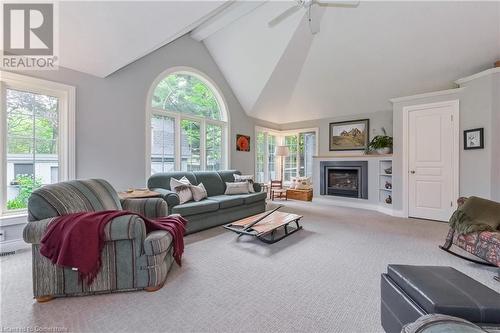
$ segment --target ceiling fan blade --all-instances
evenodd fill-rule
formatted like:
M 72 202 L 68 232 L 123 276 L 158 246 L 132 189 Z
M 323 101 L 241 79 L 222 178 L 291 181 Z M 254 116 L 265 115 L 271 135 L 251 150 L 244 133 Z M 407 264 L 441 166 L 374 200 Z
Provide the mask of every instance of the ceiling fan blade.
M 301 9 L 303 8 L 299 6 L 294 6 L 286 10 L 282 13 L 267 23 L 269 27 L 273 27 L 275 26 Z
M 348 1 L 328 0 L 313 0 L 313 2 L 323 7 L 337 7 L 354 8 L 358 7 L 360 3 L 360 1 Z

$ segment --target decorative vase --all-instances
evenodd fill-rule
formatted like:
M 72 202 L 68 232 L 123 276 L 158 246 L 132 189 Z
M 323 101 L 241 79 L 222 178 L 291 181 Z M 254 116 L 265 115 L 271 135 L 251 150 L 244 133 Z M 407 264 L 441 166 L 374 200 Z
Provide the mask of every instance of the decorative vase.
M 392 167 L 391 167 L 384 169 L 384 172 L 389 175 L 392 174 Z
M 385 200 L 386 203 L 388 204 L 392 204 L 392 198 L 390 194 Z
M 386 189 L 392 189 L 392 184 L 390 182 L 386 181 L 385 186 Z
M 386 147 L 382 148 L 376 149 L 376 152 L 381 155 L 385 155 L 390 154 L 392 149 L 389 147 Z

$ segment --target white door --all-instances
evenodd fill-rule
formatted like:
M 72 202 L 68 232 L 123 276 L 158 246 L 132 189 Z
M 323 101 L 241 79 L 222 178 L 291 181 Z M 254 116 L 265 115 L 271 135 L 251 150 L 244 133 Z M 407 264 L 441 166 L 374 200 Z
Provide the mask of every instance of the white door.
M 455 208 L 455 203 L 458 190 L 458 150 L 459 146 L 458 135 L 458 101 L 453 101 L 442 103 L 430 104 L 411 108 L 408 115 L 408 140 L 409 155 L 408 165 L 409 189 L 408 198 L 409 216 L 413 217 L 444 221 L 449 219 Z

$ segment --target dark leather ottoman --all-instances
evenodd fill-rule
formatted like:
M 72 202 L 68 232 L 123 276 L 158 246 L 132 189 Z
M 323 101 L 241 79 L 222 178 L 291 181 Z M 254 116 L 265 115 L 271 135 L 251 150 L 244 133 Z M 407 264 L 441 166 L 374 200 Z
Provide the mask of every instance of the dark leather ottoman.
M 384 329 L 387 333 L 400 333 L 403 325 L 413 322 L 421 316 L 427 314 L 438 313 L 462 318 L 482 326 L 500 326 L 500 294 L 451 267 L 432 266 L 388 265 L 387 272 L 381 275 L 381 322 Z

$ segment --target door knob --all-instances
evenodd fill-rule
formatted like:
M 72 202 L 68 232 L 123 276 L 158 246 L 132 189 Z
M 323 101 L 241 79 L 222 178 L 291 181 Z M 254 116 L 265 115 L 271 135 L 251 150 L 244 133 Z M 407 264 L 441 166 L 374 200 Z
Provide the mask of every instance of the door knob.
M 410 172 L 411 174 L 415 174 L 415 170 L 411 170 Z

